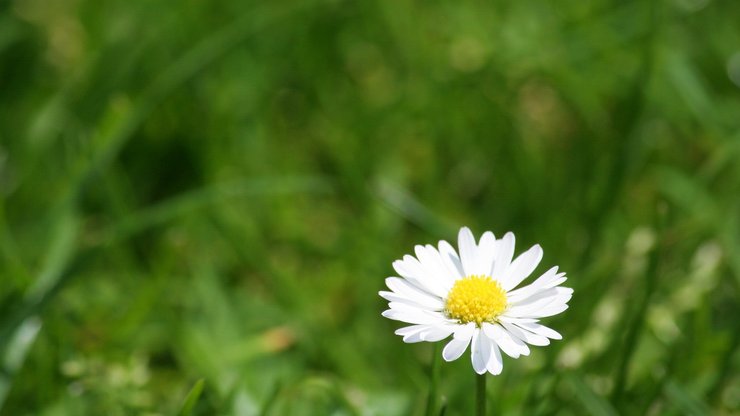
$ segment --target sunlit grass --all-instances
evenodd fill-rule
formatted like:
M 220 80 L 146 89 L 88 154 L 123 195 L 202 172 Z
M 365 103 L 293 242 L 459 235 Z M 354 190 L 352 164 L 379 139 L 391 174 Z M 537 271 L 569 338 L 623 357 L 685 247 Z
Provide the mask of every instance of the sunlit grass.
M 403 345 L 392 332 L 397 326 L 379 316 L 385 305 L 377 295 L 395 260 L 415 244 L 451 239 L 461 224 L 501 234 L 514 229 L 522 246 L 543 245 L 546 262 L 561 265 L 576 293 L 568 313 L 550 320 L 566 340 L 532 352 L 528 360 L 508 360 L 503 375 L 488 378 L 489 407 L 496 414 L 734 414 L 740 407 L 738 292 L 740 285 L 740 102 L 732 58 L 740 43 L 737 3 L 679 1 L 632 3 L 534 2 L 455 4 L 440 3 L 308 1 L 285 4 L 109 1 L 12 1 L 0 6 L 0 414 L 149 414 L 422 415 L 428 405 L 432 345 Z M 436 390 L 448 416 L 472 413 L 474 384 L 467 359 L 442 366 Z

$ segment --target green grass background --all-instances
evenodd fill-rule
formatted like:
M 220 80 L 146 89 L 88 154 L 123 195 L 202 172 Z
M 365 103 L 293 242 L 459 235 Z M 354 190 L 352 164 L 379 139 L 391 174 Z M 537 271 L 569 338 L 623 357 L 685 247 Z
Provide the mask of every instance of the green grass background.
M 740 2 L 715 0 L 450 2 L 397 0 L 216 1 L 12 0 L 0 2 L 0 415 L 176 415 L 196 381 L 204 378 L 203 393 L 191 408 L 194 415 L 421 415 L 426 401 L 432 344 L 405 345 L 393 332 L 401 324 L 379 317 L 386 304 L 378 295 L 393 260 L 412 252 L 415 244 L 455 239 L 459 226 L 517 234 L 517 253 L 538 242 L 546 252 L 539 272 L 558 264 L 575 290 L 569 311 L 545 321 L 565 338 L 518 360 L 505 359 L 503 375 L 489 378 L 490 411 L 508 415 L 728 415 L 740 413 L 740 79 Z M 468 355 L 441 368 L 441 386 L 447 416 L 472 413 L 474 378 Z

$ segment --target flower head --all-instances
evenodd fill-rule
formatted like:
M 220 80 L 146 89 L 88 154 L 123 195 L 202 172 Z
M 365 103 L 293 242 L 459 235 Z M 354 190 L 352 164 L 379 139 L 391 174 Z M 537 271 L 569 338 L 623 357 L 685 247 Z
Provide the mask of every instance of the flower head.
M 497 240 L 491 232 L 485 232 L 477 244 L 472 232 L 464 226 L 458 234 L 459 254 L 447 241 L 440 241 L 437 248 L 431 245 L 414 247 L 416 256 L 407 255 L 392 264 L 399 276 L 386 278 L 386 284 L 390 290 L 378 293 L 389 302 L 389 309 L 381 314 L 387 318 L 413 324 L 396 330 L 406 343 L 440 341 L 452 335 L 441 354 L 446 361 L 457 360 L 470 346 L 473 369 L 479 374 L 489 372 L 496 375 L 501 373 L 503 366 L 501 351 L 514 358 L 531 353 L 528 345 L 547 346 L 551 339 L 563 339 L 559 333 L 539 323 L 539 319 L 558 314 L 567 309 L 573 290 L 559 286 L 566 280 L 565 273 L 559 273 L 556 265 L 527 286 L 517 288 L 534 270 L 542 259 L 543 251 L 538 244 L 513 259 L 515 236 L 510 232 Z

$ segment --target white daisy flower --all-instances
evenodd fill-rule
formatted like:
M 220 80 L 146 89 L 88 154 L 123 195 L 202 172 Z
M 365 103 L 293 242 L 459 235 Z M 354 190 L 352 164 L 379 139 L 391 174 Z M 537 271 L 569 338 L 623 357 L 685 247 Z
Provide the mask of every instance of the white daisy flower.
M 497 375 L 501 373 L 503 366 L 501 351 L 513 358 L 530 354 L 529 345 L 542 346 L 548 345 L 551 339 L 563 339 L 559 333 L 538 323 L 539 319 L 561 313 L 567 309 L 574 290 L 558 286 L 566 280 L 565 273 L 558 273 L 558 266 L 551 268 L 530 284 L 517 289 L 521 282 L 533 272 L 542 258 L 544 252 L 537 244 L 513 260 L 515 238 L 511 231 L 498 240 L 491 232 L 485 232 L 477 245 L 471 230 L 463 226 L 458 235 L 459 255 L 449 243 L 441 240 L 437 248 L 431 245 L 415 246 L 416 257 L 407 255 L 392 264 L 399 276 L 386 278 L 386 284 L 391 291 L 380 291 L 379 295 L 389 301 L 389 309 L 381 313 L 384 317 L 412 324 L 395 331 L 408 343 L 425 341 L 434 342 L 453 336 L 443 349 L 442 356 L 448 362 L 460 357 L 471 344 L 472 367 L 479 375 L 488 372 Z

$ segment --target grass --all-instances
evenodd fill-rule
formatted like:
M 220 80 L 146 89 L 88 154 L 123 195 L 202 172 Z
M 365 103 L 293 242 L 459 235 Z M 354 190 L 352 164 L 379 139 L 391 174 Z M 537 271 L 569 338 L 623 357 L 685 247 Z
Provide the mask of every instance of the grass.
M 231 2 L 15 1 L 0 3 L 0 415 L 109 414 L 422 415 L 430 405 L 455 416 L 473 413 L 475 381 L 467 358 L 432 369 L 433 344 L 405 345 L 392 331 L 400 325 L 379 317 L 385 302 L 377 295 L 395 260 L 419 244 L 454 239 L 458 227 L 517 233 L 517 253 L 537 242 L 545 248 L 544 262 L 566 270 L 575 293 L 568 312 L 547 320 L 565 339 L 518 360 L 505 359 L 503 375 L 487 379 L 491 414 L 733 414 L 740 411 L 738 296 L 740 285 L 740 100 L 738 90 L 736 3 L 695 1 L 511 3 L 293 1 L 281 3 Z M 438 382 L 430 398 L 430 373 Z

